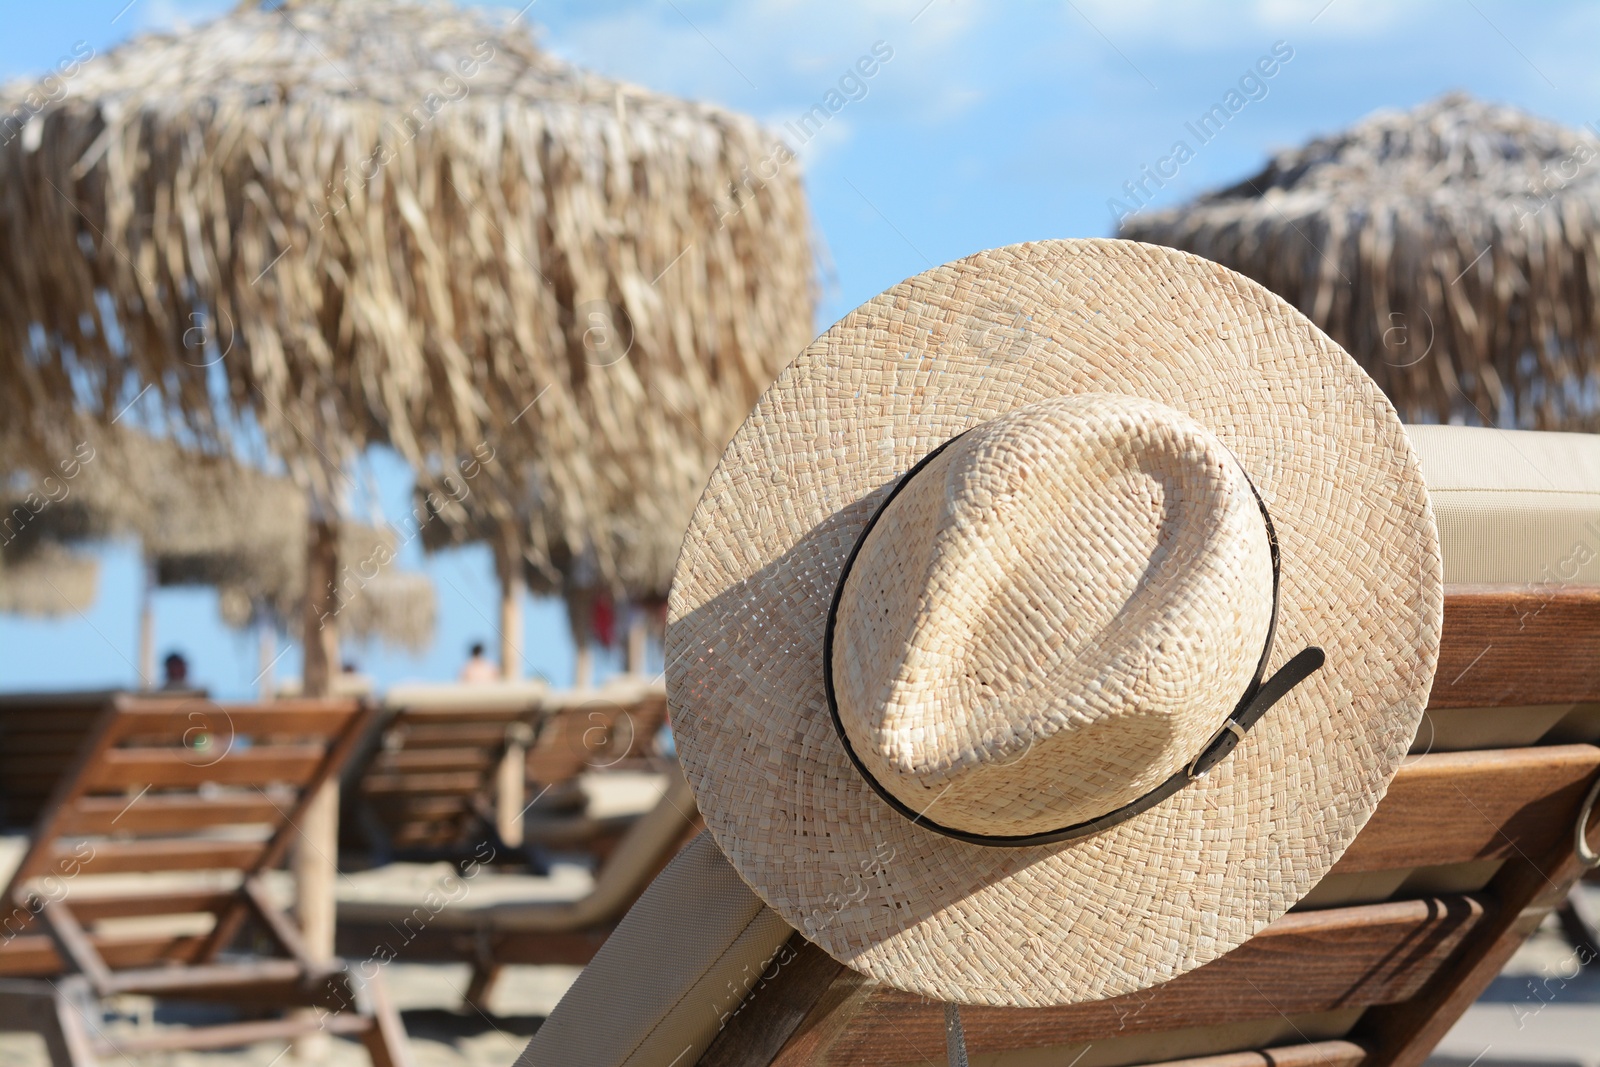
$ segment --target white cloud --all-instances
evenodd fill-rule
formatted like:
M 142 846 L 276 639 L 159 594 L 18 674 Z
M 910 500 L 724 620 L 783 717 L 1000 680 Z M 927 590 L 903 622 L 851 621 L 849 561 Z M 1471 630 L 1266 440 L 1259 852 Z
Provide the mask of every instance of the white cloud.
M 956 113 L 981 98 L 978 86 L 960 81 L 961 55 L 978 14 L 970 4 L 939 0 L 922 10 L 924 0 L 863 0 L 854 4 L 821 6 L 790 0 L 757 0 L 749 3 L 729 3 L 711 12 L 667 4 L 589 15 L 546 12 L 552 23 L 546 45 L 574 62 L 666 93 L 713 100 L 781 122 L 813 105 L 879 41 L 895 54 L 868 83 L 868 98 L 849 107 L 872 107 L 874 97 L 916 102 L 915 118 L 933 120 Z
M 1364 0 L 1252 0 L 1246 3 L 1217 0 L 1071 0 L 1069 6 L 1115 44 L 1132 46 L 1154 40 L 1167 45 L 1198 51 L 1235 43 L 1251 33 L 1289 38 L 1334 34 L 1344 38 L 1375 38 L 1427 14 L 1439 0 L 1392 0 L 1383 4 Z
M 801 141 L 786 123 L 793 123 L 795 115 L 782 115 L 770 116 L 763 119 L 767 126 L 781 136 L 794 149 L 803 169 L 808 173 L 815 173 L 819 165 L 837 156 L 852 139 L 855 131 L 846 113 L 832 119 L 807 140 Z

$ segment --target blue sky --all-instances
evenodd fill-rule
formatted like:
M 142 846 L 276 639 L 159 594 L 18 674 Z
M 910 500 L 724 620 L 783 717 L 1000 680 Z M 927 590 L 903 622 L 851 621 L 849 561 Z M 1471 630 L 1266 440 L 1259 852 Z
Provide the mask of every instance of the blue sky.
M 780 129 L 818 102 L 875 46 L 893 54 L 802 151 L 824 285 L 818 330 L 854 306 L 913 273 L 984 248 L 1039 238 L 1107 235 L 1113 228 L 1112 202 L 1185 139 L 1195 152 L 1160 189 L 1148 184 L 1154 205 L 1170 204 L 1252 172 L 1272 150 L 1342 128 L 1379 107 L 1408 107 L 1455 88 L 1573 125 L 1600 120 L 1600 67 L 1592 59 L 1600 31 L 1600 6 L 1560 3 L 1241 0 L 1222 2 L 1087 0 L 979 5 L 971 0 L 755 0 L 741 4 L 690 0 L 537 0 L 525 13 L 551 51 L 610 76 L 745 111 Z M 0 689 L 133 683 L 138 559 L 129 545 L 102 552 L 101 595 L 88 615 L 49 623 L 0 616 Z M 44 72 L 82 41 L 101 52 L 140 33 L 203 21 L 234 6 L 230 0 L 95 0 L 11 7 L 0 45 L 0 75 L 8 80 Z M 356 647 L 349 652 L 382 683 L 453 675 L 468 640 L 492 638 L 496 596 L 488 554 L 469 549 L 403 561 L 434 574 L 441 608 L 435 647 L 419 657 Z M 255 638 L 228 632 L 205 590 L 172 590 L 157 595 L 159 646 L 187 651 L 200 681 L 227 696 L 249 695 L 256 670 Z M 527 662 L 559 684 L 571 681 L 572 655 L 559 605 L 529 603 Z M 1246 85 L 1251 99 L 1220 133 L 1201 146 L 1185 126 L 1221 99 L 1277 47 L 1274 75 Z M 373 454 L 365 472 L 377 506 L 398 518 L 410 501 L 406 471 L 392 456 Z M 291 648 L 275 668 L 280 675 L 296 673 L 299 653 Z

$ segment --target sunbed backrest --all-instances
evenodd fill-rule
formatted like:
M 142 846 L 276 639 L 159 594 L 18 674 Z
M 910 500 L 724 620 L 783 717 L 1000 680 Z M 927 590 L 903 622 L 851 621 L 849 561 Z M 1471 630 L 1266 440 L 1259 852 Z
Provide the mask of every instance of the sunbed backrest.
M 105 959 L 115 969 L 121 950 L 130 966 L 177 953 L 185 958 L 211 954 L 231 940 L 250 905 L 238 891 L 244 880 L 280 864 L 286 856 L 305 806 L 357 741 L 371 710 L 355 700 L 292 700 L 263 705 L 217 703 L 202 697 L 111 697 L 43 810 L 32 842 L 6 893 L 11 935 L 23 932 L 46 904 L 68 904 L 76 922 L 88 927 L 106 919 L 210 912 L 218 917 L 207 936 L 173 935 L 169 947 L 151 943 L 137 950 L 114 944 Z M 36 938 L 9 937 L 0 947 L 0 973 L 32 973 L 49 964 Z M 142 888 L 114 877 L 127 874 L 140 874 Z
M 568 782 L 587 770 L 612 768 L 625 760 L 648 754 L 666 716 L 666 697 L 663 687 L 624 682 L 596 690 L 550 694 L 542 711 L 536 740 L 528 755 L 528 778 L 538 789 Z
M 495 803 L 496 776 L 509 743 L 524 745 L 531 736 L 536 704 L 477 704 L 465 692 L 459 704 L 431 707 L 402 707 L 394 712 L 359 782 L 360 797 L 387 837 L 387 847 L 397 851 L 445 848 L 459 844 L 487 819 Z
M 70 768 L 83 743 L 115 694 L 110 691 L 52 694 L 19 694 L 0 697 L 0 827 L 13 830 L 31 830 L 63 774 Z
M 6 892 L 0 968 L 16 1021 L 42 1032 L 54 1062 L 92 1063 L 149 1053 L 233 1047 L 257 1041 L 290 1040 L 322 1030 L 360 1037 L 376 1067 L 402 1067 L 409 1062 L 403 1028 L 378 975 L 357 983 L 343 962 L 314 955 L 262 875 L 284 859 L 309 809 L 354 751 L 372 718 L 372 706 L 352 700 L 290 700 L 261 705 L 216 703 L 201 696 L 113 697 L 107 698 L 41 813 L 33 841 Z M 248 1021 L 150 1030 L 108 1038 L 100 1028 L 107 998 L 125 996 L 232 1001 L 247 1008 Z M 274 1008 L 309 1008 L 274 1019 L 257 1016 Z M 250 918 L 259 937 L 239 937 Z

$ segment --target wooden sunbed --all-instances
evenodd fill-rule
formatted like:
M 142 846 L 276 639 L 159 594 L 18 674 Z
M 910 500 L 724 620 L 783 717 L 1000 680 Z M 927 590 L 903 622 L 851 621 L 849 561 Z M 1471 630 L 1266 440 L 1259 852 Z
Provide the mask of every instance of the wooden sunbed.
M 679 850 L 703 828 L 692 794 L 681 774 L 673 771 L 657 805 L 633 823 L 596 873 L 590 892 L 573 900 L 502 902 L 480 907 L 468 893 L 460 902 L 432 912 L 419 910 L 414 902 L 341 901 L 338 934 L 340 950 L 353 954 L 370 954 L 375 947 L 403 940 L 403 958 L 412 961 L 471 961 L 474 971 L 465 999 L 481 1006 L 501 969 L 508 964 L 588 963 L 636 899 Z
M 390 693 L 387 719 L 357 759 L 346 789 L 347 839 L 365 842 L 374 866 L 396 860 L 469 859 L 486 854 L 543 868 L 541 849 L 590 851 L 602 860 L 640 813 L 599 820 L 586 813 L 578 778 L 585 773 L 648 763 L 667 710 L 662 685 L 622 677 L 595 689 L 550 692 L 539 684 L 464 686 L 410 686 Z
M 665 721 L 667 708 L 664 684 L 624 676 L 595 689 L 552 692 L 543 700 L 536 739 L 528 754 L 528 780 L 531 789 L 552 797 L 554 789 L 575 780 L 582 772 L 647 762 L 655 750 L 655 739 Z
M 1056 1063 L 1101 1067 L 1147 1064 L 1190 1067 L 1417 1067 L 1537 926 L 1561 904 L 1583 868 L 1576 851 L 1581 813 L 1589 847 L 1600 847 L 1600 819 L 1587 807 L 1600 787 L 1600 561 L 1600 439 L 1426 427 L 1415 434 L 1444 542 L 1446 597 L 1442 653 L 1427 714 L 1413 750 L 1373 817 L 1332 871 L 1299 906 L 1235 951 L 1162 986 L 1113 1000 L 1053 1009 L 964 1008 L 961 1012 L 972 1061 L 995 1067 Z M 628 914 L 529 1045 L 518 1067 L 603 1067 L 945 1063 L 945 1007 L 866 980 L 812 946 L 752 893 L 705 834 L 675 859 Z
M 1575 852 L 1574 823 L 1600 767 L 1600 749 L 1590 743 L 1420 754 L 1402 769 L 1371 822 L 1306 903 L 1224 958 L 1147 992 L 1097 1003 L 1047 1010 L 968 1008 L 961 1012 L 972 1056 L 1060 1046 L 1068 1058 L 1089 1043 L 1096 1063 L 1184 1057 L 1199 1067 L 1322 1065 L 1378 1067 L 1420 1064 L 1538 924 L 1562 901 L 1581 871 Z M 1429 710 L 1436 724 L 1453 709 L 1569 704 L 1600 699 L 1600 590 L 1548 592 L 1456 588 L 1448 596 L 1444 653 Z M 699 1061 L 703 1065 L 814 1063 L 889 1066 L 941 1053 L 945 1027 L 943 1007 L 863 980 L 794 934 L 784 948 L 795 958 L 762 989 L 760 1010 L 738 1014 Z M 1253 1029 L 1261 1035 L 1254 1053 L 1232 1049 Z
M 1600 699 L 1600 589 L 1526 590 L 1451 587 L 1447 592 L 1444 648 L 1419 753 L 1405 764 L 1375 815 L 1335 868 L 1304 903 L 1239 949 L 1187 975 L 1143 993 L 1085 1005 L 1036 1010 L 969 1007 L 962 1011 L 970 1053 L 994 1064 L 1039 1062 L 1037 1050 L 1054 1049 L 1064 1064 L 1091 1045 L 1078 1067 L 1181 1061 L 1188 1067 L 1381 1067 L 1419 1064 L 1578 878 L 1575 821 L 1600 771 L 1600 749 L 1593 742 L 1437 751 L 1485 729 L 1474 709 L 1498 708 L 1514 736 L 1522 718 L 1560 739 L 1563 722 L 1585 731 L 1586 704 Z M 645 1065 L 666 1050 L 702 1049 L 701 1066 L 944 1062 L 944 1006 L 879 985 L 839 965 L 785 925 L 741 884 L 707 837 L 702 837 L 652 886 L 533 1042 L 526 1063 L 543 1065 L 539 1050 L 559 1049 L 621 996 L 667 1001 L 694 988 L 717 1009 L 697 1016 L 666 1012 L 627 1028 L 632 1057 L 594 1051 L 572 1063 Z M 652 965 L 652 979 L 636 976 L 644 956 L 676 965 Z M 628 991 L 653 979 L 660 988 Z
M 389 698 L 388 716 L 357 761 L 346 790 L 345 810 L 376 865 L 397 860 L 468 857 L 480 843 L 489 843 L 499 857 L 512 858 L 521 842 L 519 827 L 524 787 L 523 762 L 539 720 L 542 685 L 512 686 L 439 686 L 398 688 Z
M 663 683 L 623 675 L 596 689 L 551 692 L 543 701 L 535 740 L 527 755 L 529 801 L 520 829 L 527 847 L 548 853 L 582 851 L 602 864 L 644 811 L 600 814 L 589 809 L 587 792 L 582 785 L 584 777 L 637 768 L 674 771 L 670 761 L 658 757 L 655 743 L 667 716 L 666 694 Z
M 295 925 L 273 899 L 263 878 L 284 860 L 312 798 L 348 758 L 371 718 L 370 708 L 355 701 L 285 701 L 269 705 L 216 704 L 204 698 L 108 697 L 40 813 L 33 839 L 5 894 L 6 936 L 0 943 L 0 1027 L 40 1031 L 56 1064 L 83 1065 L 150 1051 L 227 1047 L 320 1031 L 358 1036 L 377 1065 L 408 1063 L 404 1031 L 385 997 L 381 975 L 354 977 L 340 962 L 310 959 Z M 101 999 L 128 992 L 178 1000 L 221 1000 L 248 1010 L 302 1007 L 315 1010 L 217 1025 L 109 1035 L 102 1027 Z M 276 956 L 239 950 L 245 944 L 272 944 Z

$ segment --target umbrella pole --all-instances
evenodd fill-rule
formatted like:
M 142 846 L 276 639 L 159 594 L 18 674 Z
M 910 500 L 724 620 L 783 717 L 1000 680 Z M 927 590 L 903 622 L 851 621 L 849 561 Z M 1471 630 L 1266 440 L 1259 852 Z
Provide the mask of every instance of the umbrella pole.
M 523 594 L 526 588 L 522 566 L 522 553 L 513 534 L 504 533 L 495 551 L 497 569 L 500 582 L 499 626 L 501 675 L 503 680 L 517 680 L 523 676 Z
M 568 591 L 565 596 L 569 627 L 575 650 L 573 687 L 579 689 L 589 688 L 592 684 L 594 671 L 592 651 L 593 617 L 593 595 L 590 589 L 574 589 Z
M 138 667 L 140 675 L 140 688 L 148 690 L 155 687 L 156 666 L 155 645 L 155 624 L 153 606 L 154 591 L 156 582 L 155 565 L 150 559 L 144 558 L 143 581 L 140 597 Z
M 335 887 L 338 810 L 337 779 L 323 783 L 302 817 L 294 854 L 294 870 L 297 891 L 296 912 L 307 953 L 314 961 L 329 961 L 334 955 Z M 307 584 L 302 630 L 303 656 L 302 694 L 306 697 L 329 696 L 338 666 L 337 614 L 341 606 L 338 590 L 338 522 L 331 509 L 311 507 L 305 572 Z M 297 1053 L 304 1062 L 317 1062 L 326 1058 L 328 1037 L 317 1033 L 296 1041 Z
M 258 600 L 255 606 L 255 614 L 258 642 L 258 698 L 263 701 L 271 700 L 275 692 L 275 680 L 273 670 L 278 656 L 276 626 L 264 603 Z
M 330 694 L 334 675 L 338 668 L 337 614 L 341 607 L 337 588 L 338 568 L 338 525 L 336 520 L 314 516 L 308 529 L 306 577 L 307 585 L 303 622 L 303 667 L 302 694 L 307 697 L 323 697 Z
M 574 688 L 583 689 L 591 687 L 594 673 L 592 651 L 590 643 L 584 639 L 580 639 L 575 653 Z
M 626 662 L 625 669 L 628 674 L 643 676 L 647 670 L 645 665 L 647 648 L 648 628 L 646 613 L 643 608 L 636 605 L 631 609 L 627 640 Z

